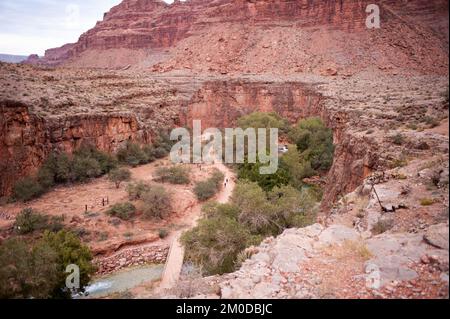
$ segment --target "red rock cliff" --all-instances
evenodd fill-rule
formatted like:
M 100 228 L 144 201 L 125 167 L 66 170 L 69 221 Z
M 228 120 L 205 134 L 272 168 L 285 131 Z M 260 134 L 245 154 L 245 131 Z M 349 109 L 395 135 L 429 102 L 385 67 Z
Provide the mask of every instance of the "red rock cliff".
M 55 149 L 70 153 L 83 143 L 89 143 L 95 145 L 103 151 L 114 152 L 121 144 L 130 139 L 132 140 L 147 141 L 148 137 L 141 129 L 135 117 L 129 114 L 87 115 L 65 116 L 47 119 L 29 113 L 27 106 L 19 102 L 3 101 L 0 104 L 0 172 L 0 194 L 4 195 L 9 193 L 13 184 L 18 178 L 26 176 L 36 171 L 51 151 Z

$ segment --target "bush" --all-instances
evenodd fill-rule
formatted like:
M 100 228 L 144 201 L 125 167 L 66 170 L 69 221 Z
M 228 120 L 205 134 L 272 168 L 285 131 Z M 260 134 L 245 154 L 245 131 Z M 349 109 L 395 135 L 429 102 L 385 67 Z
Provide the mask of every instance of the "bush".
M 380 220 L 375 223 L 372 228 L 372 233 L 374 233 L 376 235 L 381 234 L 393 228 L 393 221 L 389 219 L 384 219 L 386 220 Z
M 145 218 L 156 218 L 163 219 L 169 215 L 172 211 L 171 198 L 163 186 L 152 186 L 148 191 L 144 193 L 142 197 L 143 203 L 143 213 Z
M 43 215 L 36 211 L 30 208 L 26 208 L 20 212 L 17 216 L 15 221 L 14 226 L 15 231 L 19 234 L 27 234 L 39 230 L 45 229 L 46 225 L 47 225 L 48 217 Z
M 133 183 L 128 185 L 127 187 L 127 191 L 129 195 L 129 199 L 132 200 L 137 200 L 142 199 L 144 193 L 150 190 L 150 186 L 147 184 L 143 182 L 136 182 L 138 183 Z
M 303 159 L 295 144 L 288 149 L 290 150 L 282 156 L 280 166 L 285 168 L 289 173 L 290 179 L 289 184 L 299 189 L 304 185 L 303 181 L 304 179 L 315 175 L 316 173 L 314 169 L 312 169 L 310 162 Z M 276 186 L 281 186 L 280 184 Z
M 167 230 L 165 229 L 160 229 L 158 233 L 159 234 L 159 238 L 162 239 L 166 238 L 169 234 Z
M 194 188 L 194 192 L 196 196 L 200 201 L 204 201 L 214 197 L 217 192 L 217 187 L 213 180 L 207 180 L 205 181 L 201 181 L 197 183 L 196 184 Z
M 402 145 L 405 141 L 405 139 L 403 135 L 399 133 L 398 133 L 392 137 L 392 142 L 396 145 Z
M 194 192 L 198 199 L 202 201 L 208 200 L 217 194 L 221 187 L 224 180 L 224 174 L 217 169 L 215 169 L 212 175 L 209 179 L 205 181 L 201 181 L 197 183 L 194 188 Z
M 13 199 L 21 201 L 26 202 L 36 198 L 40 196 L 45 192 L 43 188 L 36 179 L 30 177 L 26 177 L 15 184 L 13 188 Z
M 98 177 L 102 175 L 102 171 L 100 165 L 96 159 L 92 158 L 88 158 L 77 156 L 73 159 L 72 174 L 72 181 L 84 182 L 91 178 Z
M 256 234 L 271 234 L 275 225 L 272 222 L 273 207 L 267 199 L 266 194 L 255 182 L 242 181 L 237 184 L 232 196 L 231 200 L 234 205 L 240 209 L 240 213 L 238 217 L 238 221 L 250 230 L 251 233 Z
M 237 220 L 239 215 L 240 211 L 238 207 L 232 204 L 222 204 L 215 202 L 210 202 L 205 204 L 202 208 L 202 212 L 204 213 L 206 218 L 225 217 Z
M 133 204 L 129 202 L 124 202 L 126 203 L 121 203 L 113 205 L 107 212 L 107 214 L 112 216 L 117 217 L 123 220 L 128 220 L 132 218 L 133 218 L 136 213 L 136 208 Z
M 166 183 L 177 184 L 188 184 L 190 183 L 189 172 L 187 169 L 181 166 L 173 166 L 168 168 L 166 167 L 161 167 L 157 169 L 155 173 L 156 179 L 158 181 Z
M 16 218 L 14 225 L 15 231 L 19 234 L 26 234 L 31 233 L 35 231 L 49 230 L 55 232 L 61 230 L 63 227 L 62 221 L 62 217 L 57 217 L 55 216 L 51 217 L 47 215 L 44 215 L 30 208 L 26 208 L 20 212 Z
M 89 158 L 93 159 L 97 161 L 101 171 L 102 175 L 107 173 L 113 169 L 117 167 L 117 161 L 113 157 L 108 154 L 104 152 L 99 151 L 95 146 L 87 144 L 82 146 L 74 152 L 74 157 L 85 158 Z
M 144 152 L 142 148 L 137 144 L 131 142 L 127 142 L 127 144 L 117 152 L 117 157 L 119 161 L 120 162 L 134 167 L 139 165 L 141 164 L 145 164 L 149 162 L 150 156 Z
M 221 274 L 233 271 L 238 253 L 245 249 L 251 236 L 243 226 L 235 220 L 225 217 L 200 220 L 198 226 L 183 234 L 181 240 L 186 249 L 186 259 L 200 265 L 207 274 Z
M 430 198 L 424 198 L 420 200 L 420 204 L 423 206 L 429 206 L 434 204 L 434 200 Z
M 118 168 L 110 171 L 109 175 L 109 179 L 114 183 L 115 183 L 117 190 L 120 186 L 120 185 L 122 182 L 130 180 L 131 176 L 131 172 L 129 169 L 123 168 Z

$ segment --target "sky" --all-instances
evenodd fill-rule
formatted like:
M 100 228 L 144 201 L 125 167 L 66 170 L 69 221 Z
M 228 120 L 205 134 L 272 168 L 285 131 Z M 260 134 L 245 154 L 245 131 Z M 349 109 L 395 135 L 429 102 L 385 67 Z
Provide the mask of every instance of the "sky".
M 122 0 L 0 0 L 0 53 L 16 55 L 26 55 L 35 54 L 44 55 L 45 50 L 51 48 L 58 47 L 68 43 L 76 42 L 81 34 L 86 31 L 95 26 L 96 22 L 102 19 L 105 12 L 109 11 L 110 8 L 120 3 Z M 163 0 L 169 3 L 174 2 L 171 0 Z

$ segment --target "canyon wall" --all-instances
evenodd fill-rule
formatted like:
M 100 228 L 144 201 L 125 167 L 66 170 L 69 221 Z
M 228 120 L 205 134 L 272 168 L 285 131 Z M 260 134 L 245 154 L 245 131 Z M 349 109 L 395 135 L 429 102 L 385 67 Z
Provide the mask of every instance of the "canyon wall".
M 104 19 L 98 22 L 95 27 L 82 34 L 77 42 L 47 51 L 43 59 L 30 58 L 28 63 L 54 66 L 63 64 L 74 67 L 122 68 L 131 65 L 155 66 L 157 71 L 188 68 L 206 71 L 223 71 L 223 65 L 228 65 L 227 71 L 260 73 L 265 71 L 286 73 L 316 71 L 325 65 L 344 68 L 347 73 L 366 68 L 368 64 L 377 64 L 382 68 L 411 69 L 425 72 L 426 68 L 416 66 L 422 64 L 441 72 L 448 67 L 448 30 L 448 1 L 440 0 L 431 1 L 419 0 L 404 2 L 391 0 L 380 3 L 381 17 L 383 25 L 381 29 L 369 30 L 365 27 L 367 5 L 373 3 L 367 0 L 204 0 L 176 1 L 170 5 L 160 0 L 124 0 L 104 15 Z M 216 44 L 217 39 L 235 38 L 231 43 Z M 160 61 L 161 50 L 166 51 L 164 61 Z M 421 48 L 434 52 L 428 55 Z M 273 56 L 268 61 L 263 58 Z M 277 48 L 270 50 L 276 44 Z
M 142 130 L 135 116 L 127 113 L 120 114 L 106 114 L 62 116 L 45 119 L 29 112 L 27 105 L 12 101 L 0 101 L 0 172 L 0 196 L 9 194 L 14 183 L 19 179 L 35 172 L 52 150 L 59 150 L 64 152 L 71 153 L 83 143 L 88 143 L 97 147 L 101 150 L 108 152 L 115 152 L 120 145 L 129 140 L 148 142 L 150 138 L 146 132 Z
M 305 83 L 295 82 L 280 83 L 274 82 L 254 82 L 246 80 L 235 80 L 233 81 L 212 81 L 205 84 L 183 108 L 182 121 L 183 125 L 191 126 L 193 120 L 202 120 L 202 130 L 211 127 L 223 128 L 228 127 L 235 127 L 236 121 L 239 117 L 256 111 L 265 112 L 275 112 L 287 119 L 292 123 L 296 123 L 301 119 L 309 117 L 320 117 L 328 127 L 333 130 L 336 148 L 333 164 L 327 176 L 327 182 L 324 191 L 323 208 L 327 210 L 338 197 L 354 190 L 370 174 L 377 164 L 377 146 L 372 143 L 369 138 L 359 137 L 351 133 L 348 128 L 349 119 L 347 112 L 327 109 L 325 98 L 310 85 Z

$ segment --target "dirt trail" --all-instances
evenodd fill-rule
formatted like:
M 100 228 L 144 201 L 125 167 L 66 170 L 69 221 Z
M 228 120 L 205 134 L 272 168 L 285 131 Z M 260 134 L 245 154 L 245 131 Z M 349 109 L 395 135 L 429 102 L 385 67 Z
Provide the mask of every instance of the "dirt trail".
M 193 207 L 190 216 L 193 217 L 190 225 L 185 229 L 178 231 L 174 236 L 167 259 L 160 286 L 160 288 L 165 289 L 172 288 L 179 278 L 183 264 L 185 251 L 179 240 L 183 232 L 187 229 L 194 227 L 201 215 L 202 203 L 199 202 Z M 219 194 L 216 197 L 216 201 L 220 203 L 227 203 L 231 197 L 235 184 L 235 177 L 232 171 L 221 162 L 217 162 L 209 166 L 219 169 L 225 176 L 225 178 L 228 182 L 223 187 Z

